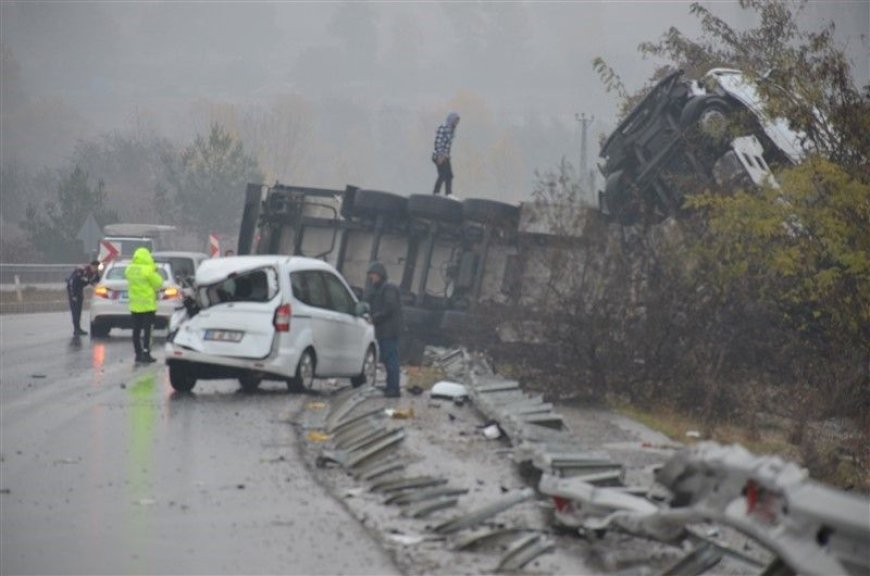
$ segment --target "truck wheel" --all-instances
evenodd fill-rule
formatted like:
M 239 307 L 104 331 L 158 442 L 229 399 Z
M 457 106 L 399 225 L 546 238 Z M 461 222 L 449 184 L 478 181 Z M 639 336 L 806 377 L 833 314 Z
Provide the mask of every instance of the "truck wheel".
M 485 199 L 467 199 L 462 202 L 463 215 L 465 220 L 475 222 L 513 228 L 517 226 L 519 219 L 519 207 L 515 205 L 503 202 Z
M 462 203 L 443 196 L 416 194 L 408 197 L 408 212 L 410 216 L 422 219 L 428 219 L 453 224 L 458 224 L 462 222 L 463 216 L 463 212 Z
M 396 217 L 404 216 L 406 212 L 408 203 L 408 199 L 400 195 L 388 192 L 373 190 L 360 189 L 355 191 L 351 211 L 354 216 L 358 216 L 374 217 L 380 215 Z
M 178 365 L 169 365 L 169 375 L 170 383 L 175 390 L 181 392 L 189 392 L 194 388 L 196 381 L 195 375 L 186 367 Z
M 728 101 L 716 95 L 701 95 L 693 98 L 684 106 L 679 119 L 680 127 L 684 130 L 688 128 L 706 116 L 714 115 L 719 115 L 726 116 L 732 112 L 732 108 Z

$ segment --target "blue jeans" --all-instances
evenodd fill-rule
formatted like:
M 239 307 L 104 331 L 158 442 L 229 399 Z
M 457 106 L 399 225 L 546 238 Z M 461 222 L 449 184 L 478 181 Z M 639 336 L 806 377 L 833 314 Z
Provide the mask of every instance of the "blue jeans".
M 385 367 L 386 373 L 386 393 L 392 394 L 400 392 L 400 369 L 398 349 L 398 340 L 394 339 L 379 339 L 378 342 L 382 361 Z

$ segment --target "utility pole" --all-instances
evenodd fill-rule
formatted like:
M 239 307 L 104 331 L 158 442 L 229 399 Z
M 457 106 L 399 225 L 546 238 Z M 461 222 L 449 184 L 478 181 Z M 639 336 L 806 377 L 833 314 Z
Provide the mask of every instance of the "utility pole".
M 594 120 L 594 116 L 587 118 L 584 113 L 578 114 L 575 113 L 575 118 L 581 125 L 580 159 L 579 180 L 590 199 L 594 202 L 593 177 L 592 173 L 588 170 L 587 142 L 587 138 L 588 128 Z

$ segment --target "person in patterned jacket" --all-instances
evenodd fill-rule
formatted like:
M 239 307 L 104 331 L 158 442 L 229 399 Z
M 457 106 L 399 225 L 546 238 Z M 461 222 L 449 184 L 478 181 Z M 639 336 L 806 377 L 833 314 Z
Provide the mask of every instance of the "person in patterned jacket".
M 433 194 L 438 196 L 443 182 L 445 188 L 445 196 L 450 196 L 452 192 L 452 184 L 453 174 L 451 164 L 450 150 L 455 131 L 460 119 L 459 115 L 455 112 L 450 112 L 444 124 L 440 125 L 437 129 L 432 157 L 437 169 L 437 179 L 435 183 Z

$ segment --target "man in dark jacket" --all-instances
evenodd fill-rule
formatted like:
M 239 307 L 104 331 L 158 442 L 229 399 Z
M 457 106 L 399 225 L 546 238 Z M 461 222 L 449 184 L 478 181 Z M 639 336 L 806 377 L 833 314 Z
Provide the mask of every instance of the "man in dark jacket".
M 369 267 L 367 276 L 370 286 L 364 299 L 368 302 L 382 361 L 385 367 L 386 375 L 386 384 L 385 397 L 400 397 L 400 371 L 398 347 L 403 323 L 402 316 L 402 307 L 400 291 L 396 285 L 388 282 L 387 271 L 383 264 L 379 262 L 373 262 Z
M 99 261 L 94 260 L 89 264 L 84 266 L 78 267 L 67 277 L 66 286 L 74 330 L 74 337 L 89 334 L 81 328 L 80 323 L 84 294 L 84 287 L 90 284 L 95 284 L 100 280 L 99 271 Z

